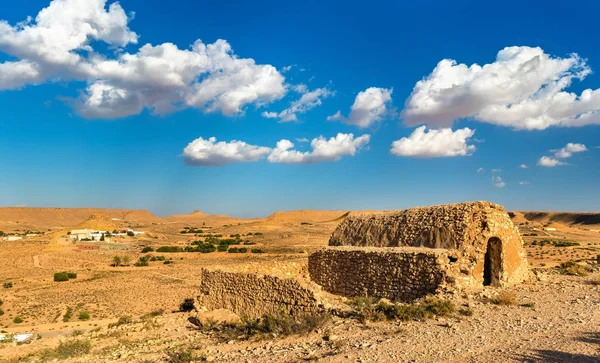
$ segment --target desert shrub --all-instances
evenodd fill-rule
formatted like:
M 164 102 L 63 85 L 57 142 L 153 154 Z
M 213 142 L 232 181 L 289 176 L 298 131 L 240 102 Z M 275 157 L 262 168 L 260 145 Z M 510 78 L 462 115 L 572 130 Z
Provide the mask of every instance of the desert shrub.
M 0 316 L 4 315 L 4 311 L 0 308 Z
M 563 263 L 559 266 L 558 271 L 562 274 L 574 276 L 581 276 L 583 277 L 588 276 L 588 269 L 584 266 L 581 265 L 574 261 L 568 261 Z
M 253 234 L 256 236 L 261 236 L 264 234 L 260 232 L 257 232 Z
M 524 303 L 519 305 L 522 307 L 531 308 L 533 308 L 535 306 L 534 303 Z
M 164 314 L 165 310 L 163 309 L 157 309 L 143 315 L 141 317 L 142 320 L 145 320 L 159 316 Z
M 209 244 L 205 243 L 205 244 L 200 245 L 197 247 L 197 251 L 201 253 L 211 253 L 216 251 L 217 249 L 214 244 Z
M 149 266 L 149 264 L 148 260 L 150 259 L 149 256 L 142 256 L 144 257 L 140 257 L 136 263 L 133 265 L 137 267 L 142 267 Z
M 69 279 L 73 279 L 77 278 L 77 274 L 73 272 L 66 272 L 67 275 Z
M 81 320 L 85 321 L 90 319 L 90 314 L 87 312 L 81 312 L 79 315 L 79 320 Z
M 111 265 L 111 266 L 116 267 L 121 266 L 122 262 L 120 257 L 119 256 L 115 256 L 113 257 L 113 261 Z
M 378 302 L 372 298 L 361 297 L 352 299 L 351 304 L 354 308 L 356 317 L 362 322 L 369 321 L 396 320 L 406 321 L 415 320 L 422 320 L 439 316 L 446 316 L 455 312 L 456 308 L 451 301 L 433 298 L 427 299 L 421 302 L 413 304 L 393 304 L 386 300 L 381 300 Z
M 79 340 L 74 340 L 65 342 L 61 342 L 56 349 L 56 355 L 60 358 L 65 359 L 73 357 L 78 357 L 87 354 L 91 351 L 92 346 L 90 341 L 81 339 Z
M 54 274 L 54 281 L 57 282 L 61 282 L 68 281 L 69 279 L 68 274 L 65 272 L 57 272 L 55 273 Z
M 600 264 L 600 255 L 599 253 L 596 257 L 596 263 Z
M 167 260 L 162 263 L 165 265 L 174 264 L 174 262 L 170 260 Z
M 15 324 L 19 324 L 23 322 L 24 321 L 20 316 L 19 318 L 18 316 L 14 318 L 13 321 Z
M 466 307 L 458 310 L 458 313 L 464 316 L 471 316 L 475 313 L 474 312 L 471 308 Z
M 70 336 L 75 337 L 83 335 L 86 332 L 83 330 L 75 330 L 71 332 Z
M 127 231 L 127 236 L 132 237 L 136 236 L 135 235 L 135 233 L 131 231 Z
M 490 300 L 493 304 L 506 306 L 515 305 L 516 301 L 516 295 L 514 292 L 504 291 L 502 292 L 501 292 L 496 296 Z
M 6 282 L 3 284 L 3 288 L 8 289 L 9 289 L 13 287 L 13 283 L 11 282 Z
M 3 300 L 0 299 L 0 306 L 4 305 L 3 304 Z
M 261 254 L 264 253 L 264 250 L 260 249 L 251 249 L 251 253 Z
M 181 349 L 169 350 L 165 352 L 166 356 L 166 361 L 169 363 L 189 363 L 194 362 L 198 360 L 190 349 L 186 349 L 180 348 Z
M 554 242 L 554 246 L 557 247 L 565 247 L 580 246 L 580 244 L 576 242 L 566 241 L 556 241 L 558 242 Z
M 252 242 L 248 240 L 247 240 L 243 242 L 243 245 L 255 245 L 256 243 L 257 242 Z
M 247 253 L 248 251 L 248 249 L 246 248 L 241 248 L 231 247 L 233 248 L 229 248 L 228 251 L 230 253 Z
M 226 244 L 219 244 L 217 248 L 219 252 L 226 252 L 228 250 L 229 246 Z
M 157 247 L 156 252 L 165 253 L 172 253 L 183 252 L 183 250 L 181 247 L 175 246 L 162 246 L 158 248 Z
M 148 246 L 144 247 L 141 251 L 141 253 L 145 253 L 152 252 L 155 250 L 152 247 Z
M 67 307 L 67 309 L 63 317 L 63 322 L 67 322 L 71 319 L 73 312 L 73 311 L 71 307 Z
M 118 327 L 119 326 L 133 323 L 133 320 L 131 316 L 122 316 L 116 321 L 118 322 L 110 323 L 108 326 L 108 328 Z
M 194 310 L 195 308 L 195 302 L 193 298 L 185 298 L 183 302 L 181 303 L 179 307 L 180 311 L 184 312 L 188 312 Z
M 223 338 L 227 339 L 232 338 L 234 339 L 239 338 L 245 339 L 254 338 L 262 339 L 288 336 L 296 334 L 306 334 L 314 331 L 326 325 L 330 320 L 330 315 L 326 313 L 310 313 L 293 316 L 286 312 L 282 311 L 277 313 L 265 315 L 261 318 L 257 319 L 249 319 L 243 316 L 241 324 L 231 324 L 224 327 L 214 327 L 224 334 Z

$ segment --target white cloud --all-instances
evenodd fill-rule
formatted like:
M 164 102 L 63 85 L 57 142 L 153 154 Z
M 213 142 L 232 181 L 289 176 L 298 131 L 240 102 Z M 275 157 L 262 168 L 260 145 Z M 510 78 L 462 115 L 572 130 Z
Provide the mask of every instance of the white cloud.
M 305 143 L 310 141 L 306 138 L 296 138 L 296 141 L 298 142 Z
M 566 163 L 556 159 L 546 156 L 542 156 L 539 160 L 537 164 L 540 166 L 547 167 L 552 167 L 559 166 L 567 164 Z
M 500 169 L 492 169 L 491 172 L 494 173 L 498 173 L 503 171 Z
M 525 181 L 520 181 L 519 184 L 522 185 L 529 185 L 529 182 Z
M 551 151 L 555 152 L 555 157 L 561 159 L 569 158 L 575 153 L 587 151 L 586 145 L 573 143 L 568 143 L 566 146 L 560 149 Z
M 390 114 L 394 110 L 390 109 L 392 100 L 391 96 L 393 89 L 371 87 L 361 92 L 356 96 L 354 103 L 351 107 L 351 111 L 348 118 L 344 117 L 340 111 L 326 118 L 330 121 L 341 121 L 364 128 L 379 122 Z
M 568 143 L 564 148 L 549 150 L 554 153 L 554 157 L 543 156 L 538 160 L 538 165 L 546 167 L 553 167 L 557 166 L 566 165 L 567 163 L 560 160 L 561 159 L 566 159 L 572 157 L 574 152 L 575 153 L 583 152 L 588 150 L 586 146 L 582 144 L 574 143 Z
M 308 152 L 301 152 L 293 149 L 295 145 L 290 141 L 284 139 L 278 142 L 275 148 L 268 157 L 268 161 L 273 163 L 296 164 L 308 164 L 329 161 L 338 161 L 344 156 L 353 156 L 358 151 L 364 148 L 370 142 L 370 135 L 366 134 L 355 138 L 353 134 L 348 134 L 338 133 L 336 137 L 333 137 L 328 140 L 321 136 L 312 140 L 311 145 L 312 151 Z
M 287 91 L 284 77 L 271 65 L 260 65 L 250 58 L 239 58 L 224 39 L 211 44 L 205 44 L 198 40 L 188 49 L 180 49 L 172 43 L 156 45 L 146 44 L 133 53 L 126 52 L 121 48 L 138 42 L 138 35 L 128 28 L 129 18 L 117 1 L 106 7 L 107 0 L 53 0 L 48 7 L 40 11 L 36 18 L 13 26 L 5 21 L 0 21 L 0 50 L 18 59 L 0 64 L 0 90 L 12 89 L 54 81 L 85 81 L 89 84 L 80 99 L 70 102 L 80 115 L 90 118 L 116 118 L 140 113 L 144 108 L 160 114 L 190 107 L 201 109 L 205 112 L 220 112 L 226 115 L 243 115 L 246 106 L 252 104 L 258 107 L 283 97 Z M 95 42 L 103 42 L 116 50 L 113 57 L 102 55 L 94 50 Z
M 261 116 L 268 118 L 279 118 L 281 122 L 289 122 L 298 121 L 297 114 L 302 114 L 322 104 L 322 100 L 331 96 L 335 95 L 335 92 L 325 88 L 319 88 L 312 91 L 305 89 L 300 90 L 299 92 L 303 93 L 301 97 L 290 105 L 290 107 L 278 113 L 272 112 L 263 112 Z
M 524 164 L 521 164 L 520 167 L 521 169 L 525 169 L 529 168 L 528 165 Z
M 271 148 L 253 145 L 248 144 L 242 141 L 233 140 L 229 142 L 217 141 L 214 136 L 206 140 L 201 137 L 191 142 L 184 150 L 183 154 L 186 164 L 194 166 L 222 166 L 230 163 L 239 162 L 252 162 L 260 160 L 272 151 Z
M 481 173 L 485 172 L 485 169 L 483 168 L 478 168 L 477 171 L 477 173 Z
M 502 179 L 500 176 L 492 176 L 492 181 L 494 186 L 498 188 L 502 188 L 506 186 L 506 184 Z
M 290 71 L 294 66 L 295 65 L 290 65 L 282 67 L 281 71 L 283 72 L 281 73 L 285 73 Z
M 453 131 L 449 128 L 437 130 L 426 130 L 426 126 L 421 126 L 413 131 L 409 137 L 405 137 L 392 143 L 391 153 L 398 156 L 403 156 L 421 158 L 450 157 L 455 156 L 467 156 L 472 154 L 477 148 L 473 145 L 467 145 L 468 139 L 474 135 L 475 131 L 468 128 L 461 129 Z
M 407 125 L 427 124 L 431 127 L 448 127 L 456 120 L 462 118 L 473 118 L 483 122 L 520 129 L 543 129 L 553 126 L 580 126 L 592 124 L 600 124 L 600 89 L 586 89 L 580 95 L 563 91 L 571 85 L 573 79 L 583 80 L 591 71 L 585 60 L 574 53 L 565 58 L 551 57 L 540 48 L 512 46 L 499 51 L 494 62 L 483 66 L 476 64 L 470 66 L 448 59 L 441 60 L 431 74 L 416 84 L 412 93 L 406 101 L 402 116 Z

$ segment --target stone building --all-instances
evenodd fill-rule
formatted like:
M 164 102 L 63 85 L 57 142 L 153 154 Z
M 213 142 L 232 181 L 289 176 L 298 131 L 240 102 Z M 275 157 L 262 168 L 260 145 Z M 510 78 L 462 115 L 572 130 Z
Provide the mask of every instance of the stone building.
M 503 286 L 524 281 L 530 275 L 521 236 L 502 206 L 487 202 L 469 202 L 411 209 L 381 213 L 350 215 L 334 231 L 329 241 L 330 248 L 313 253 L 309 258 L 309 271 L 311 279 L 331 293 L 349 296 L 362 295 L 384 297 L 395 300 L 406 301 L 439 291 L 446 287 L 491 286 Z M 340 248 L 336 246 L 350 246 L 355 248 Z

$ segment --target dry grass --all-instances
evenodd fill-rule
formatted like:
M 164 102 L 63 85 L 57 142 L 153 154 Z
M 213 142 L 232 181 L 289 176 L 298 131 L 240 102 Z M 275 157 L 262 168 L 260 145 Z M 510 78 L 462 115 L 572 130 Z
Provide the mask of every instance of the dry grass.
M 434 298 L 428 298 L 421 302 L 413 304 L 395 304 L 385 300 L 381 300 L 378 302 L 371 298 L 358 297 L 350 301 L 355 311 L 355 315 L 361 322 L 372 321 L 394 320 L 407 321 L 420 321 L 437 316 L 445 316 L 450 315 L 456 312 L 456 307 L 451 301 Z
M 495 297 L 490 300 L 493 304 L 497 305 L 508 306 L 515 305 L 516 303 L 516 295 L 514 292 L 504 291 L 500 293 Z

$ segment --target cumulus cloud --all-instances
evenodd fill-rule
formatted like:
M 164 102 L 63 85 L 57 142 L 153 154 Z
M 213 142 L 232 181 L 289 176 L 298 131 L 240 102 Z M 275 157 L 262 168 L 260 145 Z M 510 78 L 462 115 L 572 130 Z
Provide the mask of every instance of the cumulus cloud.
M 392 113 L 391 104 L 392 100 L 391 95 L 393 90 L 384 88 L 370 87 L 357 95 L 351 108 L 351 112 L 347 118 L 342 115 L 341 111 L 337 111 L 334 115 L 327 117 L 327 121 L 340 121 L 363 128 L 365 128 L 379 122 Z
M 519 184 L 522 185 L 529 185 L 529 182 L 525 181 L 520 181 Z
M 582 144 L 572 143 L 568 143 L 565 147 L 555 150 L 551 150 L 555 153 L 555 157 L 561 159 L 569 158 L 575 153 L 587 151 L 587 150 L 586 146 Z
M 502 179 L 500 176 L 492 176 L 492 180 L 493 184 L 496 188 L 502 188 L 506 186 L 506 184 Z
M 425 126 L 421 126 L 413 131 L 409 137 L 405 137 L 392 143 L 391 153 L 398 156 L 421 158 L 449 157 L 458 156 L 467 156 L 472 154 L 477 148 L 473 145 L 468 145 L 469 138 L 473 136 L 475 131 L 468 128 L 461 129 L 453 131 L 449 128 L 434 130 L 427 130 Z M 479 172 L 484 170 L 480 168 Z
M 130 19 L 118 2 L 114 2 L 107 7 L 107 0 L 53 0 L 47 7 L 39 12 L 36 18 L 12 25 L 5 21 L 0 21 L 0 50 L 18 60 L 0 63 L 0 90 L 13 89 L 55 81 L 86 81 L 88 85 L 80 98 L 70 102 L 80 115 L 90 118 L 116 118 L 137 114 L 146 109 L 161 114 L 189 107 L 197 108 L 207 112 L 220 112 L 226 115 L 236 115 L 243 114 L 247 105 L 261 106 L 283 97 L 287 91 L 284 76 L 269 64 L 260 65 L 250 58 L 239 58 L 226 40 L 218 40 L 210 45 L 198 40 L 188 49 L 180 49 L 170 42 L 158 45 L 145 44 L 134 53 L 125 52 L 123 47 L 137 43 L 139 36 L 127 27 Z M 94 49 L 98 41 L 116 49 L 113 56 L 104 55 Z
M 520 167 L 521 169 L 525 169 L 529 168 L 528 165 L 524 164 L 521 164 Z
M 335 92 L 325 88 L 318 88 L 309 92 L 305 85 L 300 85 L 295 87 L 298 92 L 303 93 L 301 97 L 290 105 L 290 107 L 278 113 L 274 112 L 263 112 L 261 116 L 268 118 L 279 118 L 280 122 L 289 122 L 298 121 L 297 114 L 302 114 L 322 104 L 322 100 L 331 96 L 335 95 Z M 299 86 L 305 86 L 300 88 Z
M 520 129 L 539 130 L 554 126 L 581 126 L 600 123 L 600 89 L 586 89 L 579 95 L 565 91 L 571 84 L 574 79 L 582 80 L 592 72 L 585 60 L 574 53 L 565 58 L 551 56 L 538 47 L 512 46 L 499 51 L 494 62 L 481 66 L 477 64 L 457 64 L 456 60 L 446 59 L 439 62 L 432 73 L 416 84 L 401 113 L 405 123 L 409 125 L 427 124 L 431 127 L 449 127 L 456 119 L 471 118 L 487 123 Z
M 566 146 L 559 149 L 549 150 L 554 153 L 554 157 L 543 156 L 538 160 L 538 165 L 546 167 L 552 167 L 564 165 L 568 164 L 560 159 L 566 159 L 572 157 L 574 153 L 584 152 L 588 150 L 584 144 L 572 143 L 567 143 Z
M 344 156 L 352 156 L 366 147 L 370 140 L 370 135 L 366 134 L 355 138 L 353 134 L 338 133 L 337 136 L 326 139 L 322 136 L 311 140 L 311 152 L 303 152 L 293 149 L 294 145 L 291 141 L 284 139 L 278 141 L 275 148 L 248 144 L 242 141 L 234 140 L 229 142 L 219 141 L 214 137 L 207 139 L 201 137 L 188 144 L 183 153 L 185 163 L 191 166 L 221 166 L 236 162 L 256 162 L 267 156 L 267 160 L 272 163 L 295 164 L 310 164 L 322 162 L 337 161 Z M 299 142 L 305 142 L 301 138 Z
M 566 163 L 551 157 L 546 156 L 542 156 L 539 160 L 537 164 L 540 166 L 547 167 L 552 167 L 559 166 L 567 164 Z
M 268 161 L 273 163 L 296 164 L 308 164 L 329 161 L 338 161 L 344 156 L 352 156 L 365 147 L 370 141 L 370 135 L 366 134 L 355 138 L 353 134 L 348 134 L 338 133 L 336 137 L 332 137 L 328 140 L 321 136 L 312 140 L 311 145 L 312 151 L 308 152 L 302 152 L 294 149 L 294 144 L 290 141 L 284 139 L 278 142 L 275 148 L 268 157 Z
M 260 160 L 273 150 L 270 148 L 248 144 L 242 141 L 233 140 L 229 142 L 217 141 L 216 137 L 212 137 L 207 140 L 200 137 L 187 145 L 183 152 L 184 159 L 187 164 L 193 166 L 221 166 L 235 162 L 252 162 Z

